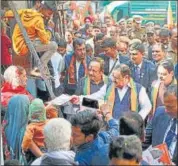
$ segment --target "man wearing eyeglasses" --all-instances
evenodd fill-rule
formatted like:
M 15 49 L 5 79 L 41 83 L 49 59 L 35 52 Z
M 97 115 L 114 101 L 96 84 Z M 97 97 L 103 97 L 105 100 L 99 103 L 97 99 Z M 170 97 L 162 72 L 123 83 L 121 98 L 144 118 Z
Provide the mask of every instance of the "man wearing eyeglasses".
M 104 60 L 98 57 L 94 57 L 90 62 L 88 69 L 88 76 L 83 77 L 79 82 L 77 89 L 75 93 L 77 95 L 89 95 L 94 93 L 100 90 L 100 89 L 103 85 L 108 83 L 110 81 L 111 83 L 111 81 L 108 77 L 104 75 Z
M 150 88 L 153 81 L 157 78 L 156 75 L 156 66 L 150 61 L 144 58 L 144 46 L 143 44 L 139 42 L 134 42 L 130 47 L 130 59 L 132 59 L 128 62 L 128 66 L 129 66 L 131 70 L 131 74 L 134 81 L 141 84 L 143 86 L 149 91 L 149 87 Z
M 177 82 L 175 78 L 174 77 L 174 66 L 172 62 L 168 60 L 165 60 L 161 62 L 162 63 L 158 66 L 157 73 L 158 79 L 153 82 L 151 88 L 151 101 L 153 106 L 152 115 L 154 115 L 154 113 L 157 107 L 165 105 L 164 104 L 164 99 L 163 101 L 164 94 L 166 90 L 169 86 L 173 84 L 177 84 Z
M 145 88 L 139 84 L 133 81 L 131 77 L 131 72 L 128 66 L 124 64 L 120 64 L 122 65 L 117 65 L 112 74 L 112 82 L 108 83 L 108 84 L 103 86 L 99 91 L 90 95 L 87 95 L 86 97 L 99 100 L 104 100 L 108 105 L 110 113 L 113 115 L 113 118 L 117 119 L 121 117 L 123 114 L 129 110 L 139 112 L 143 119 L 144 120 L 150 112 L 151 110 L 151 103 L 146 92 Z M 77 104 L 80 101 L 82 101 L 83 96 L 77 97 L 79 96 L 74 96 L 70 99 L 73 104 Z

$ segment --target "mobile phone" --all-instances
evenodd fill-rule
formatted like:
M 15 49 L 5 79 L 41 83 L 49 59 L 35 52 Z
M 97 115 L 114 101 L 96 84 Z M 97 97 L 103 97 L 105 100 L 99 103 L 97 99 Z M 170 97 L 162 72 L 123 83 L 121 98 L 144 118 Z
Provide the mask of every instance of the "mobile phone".
M 99 105 L 98 100 L 96 100 L 84 97 L 82 101 L 82 106 L 93 109 L 99 109 Z

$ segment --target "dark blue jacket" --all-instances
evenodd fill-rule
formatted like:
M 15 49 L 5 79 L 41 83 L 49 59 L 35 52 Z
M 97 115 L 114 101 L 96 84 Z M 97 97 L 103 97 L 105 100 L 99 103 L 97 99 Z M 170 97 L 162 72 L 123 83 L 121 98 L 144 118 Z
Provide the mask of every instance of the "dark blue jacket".
M 165 134 L 167 129 L 170 124 L 170 122 L 172 118 L 165 112 L 165 107 L 163 106 L 161 106 L 157 108 L 154 116 L 149 125 L 149 132 L 147 128 L 146 134 L 147 142 L 149 142 L 153 145 L 151 146 L 155 146 L 163 143 Z M 178 164 L 177 155 L 177 143 L 176 146 L 175 152 L 174 152 L 172 161 Z M 151 140 L 148 140 L 149 139 Z
M 68 84 L 68 75 L 67 71 L 70 65 L 71 60 L 73 55 L 73 53 L 71 54 L 69 54 L 65 56 L 65 69 L 67 74 L 66 75 L 64 82 L 64 87 L 65 93 L 72 95 L 74 94 L 77 87 L 78 82 L 81 78 L 85 76 L 84 73 L 85 75 L 84 70 L 84 66 L 81 64 L 79 68 L 79 77 L 77 81 L 76 79 L 76 84 Z M 86 56 L 86 61 L 88 67 L 90 60 L 88 56 Z M 74 66 L 75 70 L 75 79 L 76 77 L 76 65 Z
M 146 59 L 143 59 L 142 66 L 140 72 L 140 82 L 137 83 L 139 83 L 147 89 L 147 92 L 149 92 L 152 82 L 157 79 L 157 74 L 156 70 L 157 70 L 155 65 L 150 61 Z M 127 62 L 129 63 L 125 63 L 130 67 L 131 73 L 131 75 L 134 81 L 136 81 L 135 78 L 136 78 L 135 67 L 132 61 Z
M 78 161 L 80 165 L 98 165 L 98 163 L 99 161 L 101 165 L 108 165 L 109 161 L 108 153 L 109 144 L 111 141 L 113 137 L 117 137 L 119 134 L 118 126 L 118 122 L 116 120 L 112 119 L 108 122 L 109 131 L 103 131 L 99 132 L 97 137 L 91 142 L 84 144 L 80 146 L 79 147 L 76 153 L 75 160 L 76 161 Z
M 109 67 L 110 69 L 109 64 L 109 60 L 110 58 L 109 57 L 104 55 L 105 54 L 100 54 L 99 57 L 101 57 L 104 61 L 104 74 L 108 76 L 109 72 Z M 124 64 L 129 61 L 129 60 L 128 56 L 117 55 L 119 56 L 119 60 L 121 64 Z

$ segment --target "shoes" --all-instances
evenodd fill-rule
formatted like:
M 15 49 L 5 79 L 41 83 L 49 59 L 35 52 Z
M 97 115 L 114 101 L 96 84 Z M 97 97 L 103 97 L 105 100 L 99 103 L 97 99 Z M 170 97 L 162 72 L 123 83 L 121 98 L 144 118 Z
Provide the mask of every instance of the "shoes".
M 42 74 L 41 74 L 39 69 L 35 67 L 30 73 L 30 76 L 33 77 L 40 79 L 42 79 L 43 78 Z M 47 80 L 48 79 L 54 80 L 53 76 L 50 75 L 49 70 L 45 68 L 44 72 L 44 76 Z
M 35 77 L 43 78 L 42 77 L 42 76 L 39 70 L 40 69 L 35 68 L 30 72 L 30 76 Z

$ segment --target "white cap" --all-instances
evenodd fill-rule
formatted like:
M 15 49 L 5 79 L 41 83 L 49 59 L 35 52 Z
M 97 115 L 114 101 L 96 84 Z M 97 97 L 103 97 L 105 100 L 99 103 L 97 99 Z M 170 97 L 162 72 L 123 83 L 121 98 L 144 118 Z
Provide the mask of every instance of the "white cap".
M 141 23 L 143 19 L 143 17 L 139 15 L 135 15 L 132 17 L 135 22 L 137 23 Z

